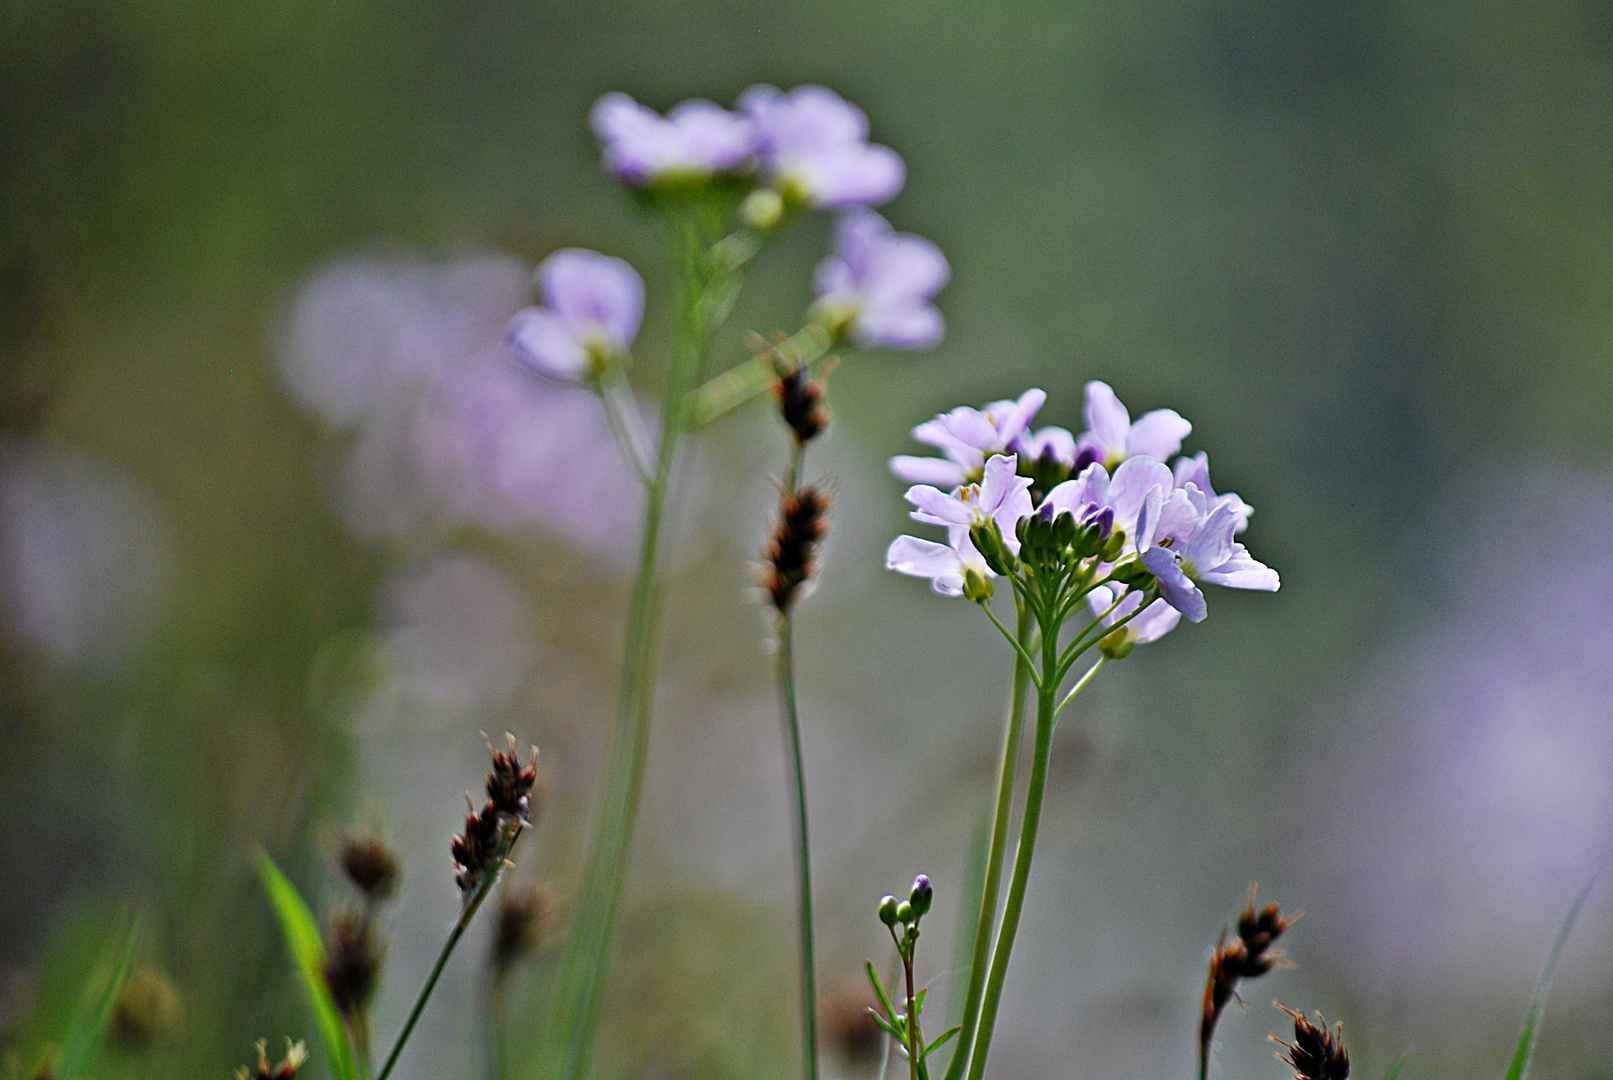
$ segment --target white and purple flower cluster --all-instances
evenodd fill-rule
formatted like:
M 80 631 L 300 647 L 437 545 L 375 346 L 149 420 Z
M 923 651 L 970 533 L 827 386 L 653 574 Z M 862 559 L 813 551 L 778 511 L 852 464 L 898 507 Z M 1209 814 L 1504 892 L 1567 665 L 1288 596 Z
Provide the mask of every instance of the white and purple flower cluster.
M 1175 627 L 1182 615 L 1196 623 L 1207 614 L 1202 583 L 1275 592 L 1279 587 L 1278 573 L 1254 559 L 1234 537 L 1245 529 L 1253 509 L 1235 494 L 1217 494 L 1210 485 L 1206 454 L 1175 458 L 1192 426 L 1172 409 L 1151 411 L 1135 422 L 1107 384 L 1095 381 L 1086 386 L 1085 417 L 1088 430 L 1078 437 L 1059 427 L 1032 431 L 1030 425 L 1047 396 L 1038 388 L 980 410 L 961 407 L 914 428 L 914 438 L 940 450 L 943 457 L 895 457 L 892 471 L 915 484 L 906 493 L 915 521 L 947 527 L 947 543 L 898 536 L 888 550 L 887 568 L 930 580 L 937 593 L 989 597 L 989 581 L 1004 572 L 1017 573 L 1028 524 L 1048 532 L 1062 518 L 1068 518 L 1061 536 L 1085 536 L 1086 549 L 1063 548 L 1075 562 L 1058 565 L 1057 573 L 1080 578 L 1074 583 L 1104 625 L 1123 627 L 1126 645 L 1154 641 Z M 1006 553 L 989 559 L 977 542 L 1000 543 Z
M 862 110 L 822 86 L 803 86 L 787 92 L 763 84 L 744 91 L 732 112 L 702 98 L 683 102 L 662 116 L 620 92 L 608 93 L 593 106 L 589 125 L 600 142 L 604 167 L 629 187 L 691 194 L 720 177 L 753 195 L 767 195 L 777 212 L 770 216 L 775 225 L 786 208 L 803 207 L 837 212 L 832 252 L 818 267 L 812 317 L 836 338 L 864 348 L 926 349 L 940 343 L 945 322 L 932 300 L 950 278 L 946 257 L 929 240 L 897 231 L 871 207 L 891 200 L 906 182 L 903 161 L 891 148 L 869 142 L 869 121 Z M 594 383 L 629 355 L 643 312 L 644 282 L 628 263 L 590 251 L 569 249 L 552 254 L 538 270 L 540 304 L 521 311 L 505 331 L 509 355 L 547 379 L 570 384 Z

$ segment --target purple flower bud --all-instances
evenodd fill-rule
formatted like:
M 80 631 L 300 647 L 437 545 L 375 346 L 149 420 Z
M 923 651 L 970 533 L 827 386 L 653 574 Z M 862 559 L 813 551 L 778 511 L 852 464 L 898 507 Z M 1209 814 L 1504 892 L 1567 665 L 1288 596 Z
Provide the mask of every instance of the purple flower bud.
M 681 175 L 697 177 L 740 170 L 752 160 L 755 152 L 755 135 L 750 121 L 701 98 L 682 102 L 663 117 L 618 91 L 600 97 L 590 112 L 589 125 L 602 144 L 604 167 L 628 184 L 640 186 L 668 176 Z
M 508 354 L 538 373 L 559 382 L 580 383 L 599 376 L 612 356 L 629 351 L 637 333 L 644 308 L 644 285 L 635 270 L 625 261 L 582 249 L 564 249 L 549 256 L 538 269 L 537 278 L 543 306 L 523 309 L 512 318 L 504 335 Z
M 758 156 L 765 177 L 777 188 L 814 206 L 828 208 L 882 204 L 897 195 L 905 180 L 905 168 L 899 156 L 887 147 L 868 144 L 868 121 L 863 111 L 824 87 L 807 85 L 785 93 L 770 85 L 753 86 L 741 95 L 736 106 L 754 125 Z

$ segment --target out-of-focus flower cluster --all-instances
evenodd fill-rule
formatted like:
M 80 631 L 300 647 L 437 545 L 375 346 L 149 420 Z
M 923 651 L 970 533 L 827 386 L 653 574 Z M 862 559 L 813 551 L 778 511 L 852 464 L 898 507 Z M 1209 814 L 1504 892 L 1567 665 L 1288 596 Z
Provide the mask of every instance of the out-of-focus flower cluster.
M 1156 640 L 1175 627 L 1182 616 L 1197 622 L 1207 614 L 1202 583 L 1275 592 L 1279 585 L 1277 573 L 1254 559 L 1234 537 L 1245 529 L 1253 509 L 1235 494 L 1217 494 L 1210 485 L 1206 454 L 1175 458 L 1192 426 L 1172 409 L 1155 410 L 1134 421 L 1108 385 L 1094 381 L 1086 387 L 1086 431 L 1078 437 L 1059 427 L 1032 431 L 1030 425 L 1047 396 L 1039 389 L 978 409 L 961 407 L 914 428 L 913 437 L 941 451 L 942 458 L 899 456 L 890 463 L 897 476 L 915 482 L 906 495 L 914 520 L 947 528 L 946 544 L 909 536 L 897 537 L 886 556 L 888 569 L 930 579 L 936 592 L 982 600 L 990 596 L 992 579 L 1041 561 L 1061 575 L 1083 574 L 1079 586 L 1100 623 L 1117 629 L 1104 651 L 1122 656 L 1133 645 Z M 1034 543 L 1037 552 L 1021 552 L 1025 543 Z
M 366 541 L 401 540 L 467 523 L 502 534 L 540 528 L 609 558 L 626 553 L 642 497 L 631 469 L 618 453 L 597 401 L 589 391 L 536 381 L 506 362 L 500 336 L 527 296 L 529 273 L 515 260 L 488 256 L 438 264 L 407 256 L 355 256 L 337 259 L 310 276 L 294 302 L 281 353 L 281 370 L 293 398 L 332 427 L 342 448 L 335 481 L 337 515 L 350 532 Z M 605 318 L 605 341 L 623 329 L 622 319 Z M 643 296 L 638 294 L 627 334 L 635 330 Z

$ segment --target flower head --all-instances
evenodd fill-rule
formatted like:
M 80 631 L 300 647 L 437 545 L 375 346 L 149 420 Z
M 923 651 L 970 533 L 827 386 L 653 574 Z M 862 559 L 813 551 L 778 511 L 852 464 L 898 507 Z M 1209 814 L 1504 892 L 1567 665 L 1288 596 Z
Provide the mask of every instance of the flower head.
M 1127 647 L 1156 641 L 1175 628 L 1182 615 L 1162 599 L 1156 599 L 1118 631 Z M 1112 627 L 1137 611 L 1143 600 L 1143 591 L 1133 589 L 1123 593 L 1119 587 L 1100 585 L 1093 588 L 1087 598 L 1095 617 L 1100 617 L 1102 626 Z
M 758 84 L 743 92 L 736 107 L 754 126 L 758 159 L 766 179 L 789 196 L 823 209 L 880 204 L 897 195 L 905 180 L 905 166 L 894 150 L 868 142 L 868 121 L 864 112 L 825 87 L 806 85 L 785 93 L 772 86 Z
M 928 485 L 914 485 L 904 497 L 917 508 L 909 516 L 920 522 L 967 530 L 975 527 L 996 524 L 1011 552 L 1018 554 L 1018 541 L 1014 538 L 1015 524 L 1033 511 L 1029 479 L 1016 475 L 1017 459 L 1012 455 L 995 455 L 986 464 L 980 484 L 966 484 L 949 493 Z
M 1278 573 L 1251 557 L 1243 546 L 1232 539 L 1243 518 L 1231 503 L 1220 502 L 1201 519 L 1180 514 L 1182 506 L 1192 506 L 1186 492 L 1176 492 L 1168 503 L 1159 503 L 1159 528 L 1143 526 L 1139 541 L 1142 562 L 1156 577 L 1162 597 L 1191 621 L 1202 621 L 1207 611 L 1199 583 L 1212 583 L 1234 588 L 1277 592 L 1280 584 Z M 1145 542 L 1148 536 L 1158 542 Z
M 944 318 L 931 301 L 949 280 L 950 270 L 945 257 L 933 243 L 915 235 L 895 232 L 886 220 L 872 210 L 858 209 L 843 215 L 836 224 L 833 252 L 819 266 L 816 273 L 817 311 L 833 330 L 846 332 L 859 346 L 922 349 L 938 344 L 944 333 Z
M 1179 451 L 1183 439 L 1192 431 L 1192 425 L 1172 409 L 1153 410 L 1133 423 L 1129 413 L 1108 384 L 1093 380 L 1086 385 L 1084 415 L 1088 430 L 1078 439 L 1078 447 L 1091 453 L 1111 471 L 1127 459 L 1138 456 L 1146 456 L 1162 462 Z
M 602 145 L 604 167 L 624 181 L 637 187 L 665 178 L 682 176 L 699 178 L 740 169 L 750 162 L 755 152 L 755 138 L 751 122 L 704 99 L 693 99 L 678 104 L 664 118 L 620 91 L 601 96 L 590 111 L 589 126 Z
M 985 582 L 995 576 L 970 541 L 967 531 L 960 530 L 949 533 L 949 544 L 942 544 L 908 535 L 898 536 L 887 550 L 886 568 L 906 575 L 930 579 L 935 592 L 950 596 L 963 595 L 970 574 Z
M 644 310 L 644 285 L 636 271 L 625 261 L 583 249 L 564 249 L 549 256 L 538 268 L 537 279 L 543 306 L 525 308 L 512 318 L 505 332 L 505 345 L 511 356 L 545 377 L 561 382 L 580 383 L 599 376 L 614 359 L 629 350 L 638 331 Z
M 1173 476 L 1176 488 L 1183 489 L 1192 484 L 1204 496 L 1211 506 L 1224 502 L 1231 504 L 1242 519 L 1236 530 L 1241 533 L 1246 527 L 1254 509 L 1233 492 L 1217 496 L 1210 484 L 1207 455 L 1202 451 L 1191 457 L 1180 457 L 1173 463 Z
M 986 459 L 992 455 L 1012 453 L 1011 447 L 1020 441 L 1046 397 L 1044 390 L 1029 389 L 1017 399 L 992 402 L 983 409 L 960 407 L 915 427 L 912 432 L 914 439 L 942 450 L 945 459 L 901 455 L 891 459 L 890 467 L 897 476 L 910 482 L 951 488 L 981 479 Z

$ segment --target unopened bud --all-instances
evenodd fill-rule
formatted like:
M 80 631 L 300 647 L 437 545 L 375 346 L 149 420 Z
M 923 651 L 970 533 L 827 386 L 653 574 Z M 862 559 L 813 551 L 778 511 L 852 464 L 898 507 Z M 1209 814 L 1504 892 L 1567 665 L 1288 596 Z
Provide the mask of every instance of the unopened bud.
M 749 227 L 761 232 L 767 232 L 777 226 L 782 219 L 785 208 L 784 199 L 778 192 L 770 188 L 758 188 L 750 193 L 741 203 L 739 211 L 740 220 Z
M 1123 659 L 1134 649 L 1135 640 L 1127 628 L 1123 627 L 1105 636 L 1099 643 L 1100 652 L 1107 658 L 1116 660 Z
M 1104 562 L 1112 562 L 1118 557 L 1124 545 L 1126 538 L 1124 530 L 1115 526 L 1110 532 L 1099 553 L 1100 560 Z
M 997 574 L 1007 574 L 1014 571 L 1013 557 L 1004 544 L 999 528 L 995 522 L 990 520 L 970 527 L 970 538 L 989 568 Z
M 921 917 L 929 911 L 933 900 L 933 888 L 927 875 L 919 874 L 915 880 L 910 895 L 910 902 L 916 917 Z
M 894 927 L 898 920 L 898 904 L 894 896 L 886 895 L 879 903 L 878 914 L 880 921 L 888 927 Z
M 1110 570 L 1109 579 L 1120 584 L 1131 585 L 1147 580 L 1152 574 L 1140 560 L 1134 554 L 1120 561 Z
M 902 901 L 897 906 L 895 910 L 895 915 L 898 922 L 911 924 L 914 920 L 913 904 L 909 901 Z
M 978 603 L 984 603 L 990 600 L 994 594 L 994 586 L 993 581 L 972 568 L 965 570 L 963 586 L 963 594 L 966 599 Z
M 1078 527 L 1074 517 L 1069 511 L 1061 511 L 1054 519 L 1053 526 L 1053 541 L 1061 549 L 1070 545 L 1076 535 Z

